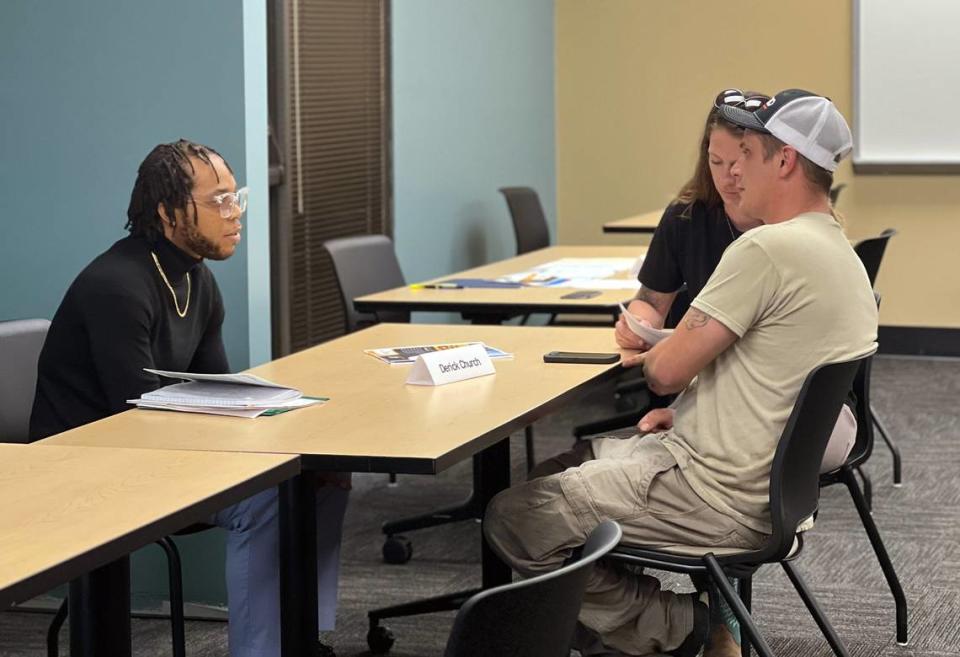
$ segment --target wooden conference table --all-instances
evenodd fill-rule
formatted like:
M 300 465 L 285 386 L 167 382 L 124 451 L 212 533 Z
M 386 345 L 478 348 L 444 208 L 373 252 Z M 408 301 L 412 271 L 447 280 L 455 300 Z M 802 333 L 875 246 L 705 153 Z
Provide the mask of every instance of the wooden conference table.
M 618 304 L 633 299 L 636 290 L 618 289 L 603 289 L 598 287 L 590 298 L 575 298 L 576 293 L 585 291 L 562 286 L 502 288 L 426 289 L 410 286 L 401 287 L 356 298 L 353 303 L 358 311 L 373 313 L 386 310 L 415 311 L 459 312 L 466 318 L 478 323 L 498 323 L 512 316 L 534 313 L 577 313 L 619 315 Z M 529 270 L 540 265 L 565 258 L 636 258 L 646 253 L 646 246 L 553 246 L 479 267 L 425 281 L 424 284 L 433 284 L 452 279 L 492 279 Z M 625 273 L 621 277 L 625 278 L 630 276 Z
M 296 456 L 264 454 L 256 455 L 218 454 L 210 452 L 70 447 L 39 444 L 27 445 L 0 444 L 0 589 L 0 611 L 72 579 L 82 578 L 90 571 L 105 588 L 95 592 L 78 583 L 85 593 L 94 593 L 98 607 L 71 610 L 71 655 L 131 655 L 129 565 L 128 554 L 166 535 L 209 517 L 213 513 L 294 476 L 300 471 Z M 77 599 L 71 584 L 71 602 Z
M 47 444 L 236 452 L 269 452 L 301 455 L 302 474 L 281 485 L 281 532 L 283 603 L 303 611 L 294 618 L 283 617 L 283 655 L 307 655 L 317 636 L 317 596 L 312 584 L 316 579 L 313 470 L 425 474 L 437 473 L 480 452 L 481 490 L 475 491 L 483 504 L 510 483 L 508 436 L 570 400 L 593 383 L 615 375 L 620 365 L 575 365 L 542 363 L 542 354 L 551 350 L 580 351 L 618 351 L 610 328 L 528 327 L 505 326 L 381 324 L 249 370 L 262 377 L 297 388 L 308 394 L 332 397 L 327 404 L 254 420 L 146 410 L 129 411 L 47 439 Z M 477 340 L 515 354 L 514 359 L 494 361 L 497 374 L 440 387 L 404 386 L 409 367 L 387 365 L 364 353 L 363 349 Z M 487 587 L 509 582 L 511 570 L 482 545 L 483 586 Z
M 656 210 L 605 223 L 603 226 L 603 233 L 623 233 L 652 234 L 655 232 L 663 213 L 663 208 Z

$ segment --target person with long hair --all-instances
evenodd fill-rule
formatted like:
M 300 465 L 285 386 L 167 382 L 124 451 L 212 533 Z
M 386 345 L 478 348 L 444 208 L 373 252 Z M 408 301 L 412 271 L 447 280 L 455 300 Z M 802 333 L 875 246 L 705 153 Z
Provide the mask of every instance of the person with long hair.
M 739 192 L 730 170 L 740 153 L 739 144 L 743 129 L 721 118 L 720 108 L 726 105 L 753 111 L 769 97 L 757 92 L 726 89 L 717 96 L 707 116 L 700 140 L 697 162 L 692 175 L 666 209 L 654 235 L 639 275 L 641 288 L 627 310 L 655 328 L 661 328 L 682 316 L 690 300 L 696 297 L 713 272 L 726 248 L 743 233 L 762 224 L 759 218 L 749 216 L 739 208 Z M 645 350 L 650 347 L 631 330 L 622 316 L 616 324 L 616 340 L 622 348 Z

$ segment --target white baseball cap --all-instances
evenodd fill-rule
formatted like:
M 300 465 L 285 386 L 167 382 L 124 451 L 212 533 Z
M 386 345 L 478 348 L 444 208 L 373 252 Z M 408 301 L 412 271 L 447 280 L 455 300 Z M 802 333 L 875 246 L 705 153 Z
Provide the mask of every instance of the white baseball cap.
M 804 90 L 790 89 L 777 93 L 753 112 L 730 105 L 724 105 L 717 108 L 722 118 L 739 126 L 755 131 L 770 134 L 794 148 L 805 157 L 827 171 L 834 172 L 839 163 L 852 149 L 852 137 L 848 124 L 830 99 Z

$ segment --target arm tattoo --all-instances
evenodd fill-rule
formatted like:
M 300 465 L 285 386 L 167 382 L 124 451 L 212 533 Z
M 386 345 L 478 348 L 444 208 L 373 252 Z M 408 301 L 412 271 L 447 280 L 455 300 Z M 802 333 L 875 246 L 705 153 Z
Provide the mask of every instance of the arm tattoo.
M 666 315 L 670 308 L 671 303 L 670 294 L 665 294 L 651 290 L 642 285 L 635 298 L 648 304 L 658 313 L 662 316 Z
M 711 317 L 695 308 L 690 308 L 690 309 L 684 318 L 684 324 L 688 330 L 692 330 L 703 327 L 710 321 Z

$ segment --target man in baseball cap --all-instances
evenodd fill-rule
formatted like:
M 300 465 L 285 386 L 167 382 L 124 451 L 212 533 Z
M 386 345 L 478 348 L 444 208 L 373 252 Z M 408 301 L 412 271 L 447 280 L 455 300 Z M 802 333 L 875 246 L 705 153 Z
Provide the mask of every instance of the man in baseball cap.
M 772 532 L 770 508 L 770 472 L 777 445 L 807 374 L 824 364 L 862 357 L 876 350 L 878 310 L 866 272 L 833 215 L 828 195 L 836 165 L 850 149 L 850 129 L 829 99 L 805 91 L 791 90 L 777 94 L 754 112 L 727 106 L 719 108 L 724 119 L 744 127 L 739 157 L 730 169 L 740 191 L 740 208 L 746 216 L 761 217 L 764 224 L 747 231 L 726 248 L 716 268 L 673 333 L 646 352 L 623 358 L 623 366 L 643 366 L 648 388 L 660 395 L 679 393 L 672 418 L 631 438 L 597 438 L 567 454 L 572 465 L 559 473 L 537 477 L 498 494 L 488 506 L 482 529 L 492 549 L 522 575 L 532 576 L 560 567 L 597 524 L 610 518 L 620 522 L 627 544 L 754 550 L 766 545 Z M 701 596 L 662 591 L 656 578 L 599 565 L 588 582 L 579 619 L 592 642 L 583 654 L 641 656 L 664 653 L 678 657 L 698 656 L 708 639 L 711 612 Z M 720 654 L 711 644 L 709 657 Z
M 741 209 L 749 213 L 773 200 L 779 191 L 796 188 L 787 181 L 794 173 L 801 174 L 812 186 L 811 191 L 824 192 L 824 197 L 813 203 L 819 211 L 830 213 L 828 195 L 838 163 L 852 150 L 852 136 L 847 123 L 830 99 L 801 89 L 789 89 L 778 93 L 753 112 L 733 106 L 723 106 L 719 112 L 725 119 L 747 130 L 741 148 L 743 154 L 741 170 Z M 777 168 L 766 171 L 780 176 L 769 180 L 774 186 L 768 190 L 749 163 L 754 162 L 752 155 L 762 155 L 761 162 L 766 164 L 777 154 L 784 156 L 776 160 Z M 769 217 L 771 224 L 778 218 L 762 212 L 751 216 Z M 801 211 L 791 210 L 796 215 Z

